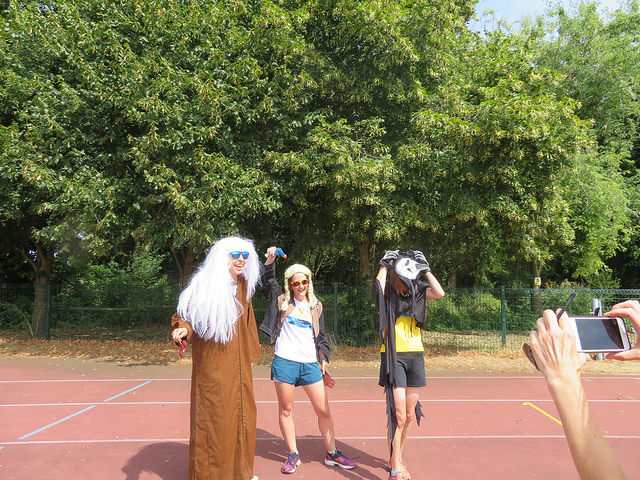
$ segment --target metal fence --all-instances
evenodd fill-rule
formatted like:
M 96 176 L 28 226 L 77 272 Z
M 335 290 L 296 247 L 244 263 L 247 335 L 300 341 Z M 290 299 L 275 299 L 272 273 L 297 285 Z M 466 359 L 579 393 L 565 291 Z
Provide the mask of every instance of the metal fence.
M 576 298 L 568 310 L 569 314 L 584 315 L 592 313 L 594 299 L 600 300 L 605 311 L 620 300 L 640 298 L 640 290 L 548 289 L 516 289 L 502 287 L 494 289 L 456 289 L 448 291 L 443 299 L 427 302 L 425 326 L 423 341 L 426 347 L 432 349 L 463 349 L 486 350 L 505 348 L 519 349 L 545 308 L 555 309 L 561 307 L 571 293 L 576 293 Z M 149 287 L 132 285 L 124 286 L 76 286 L 72 288 L 51 285 L 47 310 L 51 335 L 54 339 L 57 331 L 79 327 L 135 328 L 157 325 L 168 325 L 179 295 L 179 288 L 174 286 Z M 338 345 L 369 346 L 379 344 L 378 316 L 369 287 L 315 286 L 316 294 L 323 304 L 326 332 L 331 342 Z M 34 291 L 32 285 L 14 285 L 0 284 L 0 328 L 27 329 L 33 307 Z M 257 293 L 253 302 L 258 323 L 262 321 L 266 308 L 266 298 Z M 633 342 L 636 334 L 629 328 Z

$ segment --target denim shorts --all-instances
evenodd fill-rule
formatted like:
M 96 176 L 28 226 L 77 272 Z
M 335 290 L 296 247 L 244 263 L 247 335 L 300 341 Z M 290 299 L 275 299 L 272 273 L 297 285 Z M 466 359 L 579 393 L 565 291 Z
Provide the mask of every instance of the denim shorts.
M 322 381 L 322 372 L 320 367 L 317 362 L 307 363 L 303 363 L 290 360 L 275 355 L 273 361 L 271 369 L 271 380 L 279 381 L 297 386 L 301 386 L 313 384 Z

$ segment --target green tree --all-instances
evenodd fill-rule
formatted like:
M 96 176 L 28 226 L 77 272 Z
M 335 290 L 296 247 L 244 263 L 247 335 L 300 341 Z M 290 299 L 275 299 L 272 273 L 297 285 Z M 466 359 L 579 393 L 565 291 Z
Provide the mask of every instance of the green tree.
M 621 8 L 610 14 L 600 13 L 597 2 L 582 2 L 570 11 L 560 7 L 551 10 L 548 17 L 522 34 L 536 39 L 537 63 L 562 73 L 563 77 L 556 87 L 557 94 L 569 96 L 580 102 L 576 112 L 581 118 L 591 120 L 598 144 L 598 157 L 584 158 L 589 176 L 581 175 L 573 179 L 576 184 L 573 223 L 577 232 L 576 247 L 563 254 L 565 268 L 574 271 L 579 278 L 587 278 L 603 267 L 603 259 L 627 282 L 636 281 L 640 244 L 640 237 L 637 229 L 640 207 L 637 194 L 638 172 L 640 165 L 640 99 L 638 95 L 640 84 L 640 49 L 637 42 L 640 31 L 640 8 L 637 1 L 629 1 Z M 619 239 L 618 245 L 605 237 Z M 628 225 L 637 225 L 631 230 Z
M 79 2 L 57 2 L 55 10 L 44 15 L 39 9 L 25 8 L 18 1 L 10 4 L 4 22 L 6 45 L 2 55 L 14 89 L 21 88 L 23 95 L 10 102 L 13 118 L 2 119 L 4 125 L 15 124 L 22 137 L 12 139 L 22 152 L 13 156 L 33 173 L 29 179 L 41 187 L 42 179 L 49 178 L 56 191 L 44 195 L 58 217 L 43 219 L 53 240 L 70 236 L 81 239 L 82 246 L 99 256 L 126 255 L 134 242 L 172 251 L 183 278 L 188 277 L 198 254 L 202 253 L 216 237 L 238 231 L 246 220 L 256 219 L 278 206 L 269 181 L 259 169 L 264 148 L 286 144 L 293 138 L 299 105 L 306 103 L 308 80 L 298 68 L 302 48 L 295 35 L 297 12 L 290 14 L 270 2 L 124 2 L 116 4 L 87 0 Z M 32 161 L 23 153 L 31 147 L 34 151 Z M 6 99 L 14 95 L 7 87 Z
M 52 106 L 41 100 L 58 89 L 36 72 L 45 72 L 49 79 L 55 79 L 55 69 L 46 70 L 54 62 L 48 51 L 38 52 L 34 31 L 36 27 L 24 19 L 33 15 L 39 22 L 47 18 L 42 10 L 24 5 L 19 7 L 19 18 L 15 18 L 16 5 L 11 4 L 0 18 L 0 142 L 3 146 L 0 161 L 0 216 L 3 224 L 2 247 L 5 252 L 19 255 L 31 268 L 35 291 L 35 298 L 32 316 L 32 332 L 41 338 L 45 335 L 47 298 L 54 255 L 63 237 L 56 237 L 57 226 L 61 222 L 68 205 L 57 202 L 67 183 L 67 174 L 72 167 L 72 160 L 62 155 L 59 146 L 64 129 L 55 119 L 55 110 L 64 110 L 65 106 L 58 101 Z M 18 49 L 15 33 L 24 30 L 23 40 Z M 39 117 L 39 122 L 30 121 L 35 116 Z
M 358 258 L 358 274 L 341 273 L 352 280 L 369 281 L 374 274 L 375 249 L 411 244 L 413 225 L 421 222 L 423 200 L 415 198 L 410 175 L 405 175 L 399 153 L 413 127 L 413 114 L 425 106 L 426 96 L 441 82 L 442 66 L 449 61 L 451 46 L 465 31 L 465 22 L 473 12 L 473 3 L 461 1 L 366 1 L 325 0 L 312 3 L 306 29 L 306 42 L 313 47 L 308 70 L 318 85 L 308 106 L 317 108 L 313 113 L 323 121 L 310 129 L 293 151 L 272 152 L 266 167 L 282 187 L 281 201 L 283 206 L 279 224 L 295 238 L 306 238 L 305 247 L 324 252 L 323 257 L 343 256 L 344 262 L 353 263 Z
M 575 233 L 570 227 L 571 204 L 567 195 L 566 174 L 581 169 L 575 156 L 592 148 L 587 125 L 575 115 L 576 102 L 566 97 L 556 96 L 554 88 L 562 78 L 553 71 L 535 66 L 531 45 L 514 36 L 499 32 L 490 32 L 483 38 L 473 37 L 459 54 L 455 68 L 450 69 L 447 80 L 431 98 L 431 106 L 416 116 L 416 123 L 422 136 L 422 148 L 407 151 L 414 169 L 421 172 L 421 183 L 426 193 L 433 192 L 434 206 L 439 211 L 436 220 L 425 230 L 438 257 L 445 259 L 449 287 L 456 286 L 458 279 L 471 277 L 481 283 L 489 274 L 500 275 L 509 261 L 519 259 L 530 264 L 531 276 L 539 276 L 544 263 L 551 258 L 559 247 L 570 245 Z

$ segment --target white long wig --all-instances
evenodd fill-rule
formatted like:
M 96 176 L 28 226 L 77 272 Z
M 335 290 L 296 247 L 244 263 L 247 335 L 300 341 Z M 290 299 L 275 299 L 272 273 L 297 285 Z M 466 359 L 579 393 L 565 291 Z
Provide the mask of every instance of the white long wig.
M 246 300 L 249 301 L 252 297 L 260 277 L 261 264 L 259 260 L 252 241 L 241 237 L 227 237 L 221 239 L 214 244 L 205 260 L 193 275 L 188 285 L 180 295 L 177 310 L 180 317 L 190 322 L 195 332 L 203 339 L 225 344 L 233 337 L 237 320 L 243 312 L 242 305 L 237 301 L 232 282 L 230 268 L 232 264 L 228 253 L 234 251 L 248 251 L 249 255 L 242 274 L 247 283 Z
M 286 311 L 288 307 L 288 304 L 291 300 L 292 295 L 289 286 L 289 282 L 294 275 L 299 273 L 304 275 L 309 282 L 306 295 L 310 305 L 313 308 L 319 303 L 314 293 L 312 278 L 312 274 L 309 268 L 300 264 L 294 264 L 287 268 L 284 275 L 285 282 L 284 283 L 284 301 L 281 306 L 281 311 Z

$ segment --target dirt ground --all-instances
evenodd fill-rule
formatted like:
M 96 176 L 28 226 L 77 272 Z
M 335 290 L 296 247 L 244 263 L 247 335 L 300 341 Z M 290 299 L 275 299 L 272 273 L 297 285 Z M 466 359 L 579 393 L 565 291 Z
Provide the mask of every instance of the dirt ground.
M 168 329 L 156 327 L 127 330 L 123 329 L 115 330 L 111 329 L 69 330 L 52 331 L 51 340 L 34 340 L 17 331 L 10 330 L 0 331 L 0 358 L 20 356 L 81 358 L 113 362 L 124 365 L 164 365 L 178 363 L 190 364 L 191 360 L 189 346 L 186 351 L 184 359 L 179 359 L 177 347 L 169 340 Z M 425 356 L 427 369 L 432 371 L 471 372 L 533 373 L 537 372 L 518 348 L 487 351 L 426 349 Z M 332 352 L 331 365 L 337 367 L 377 368 L 379 364 L 378 347 L 365 348 L 334 346 Z M 594 360 L 587 363 L 583 370 L 584 375 L 613 374 L 640 374 L 640 362 L 598 361 Z M 262 344 L 263 358 L 257 364 L 270 365 L 273 354 L 272 346 Z

